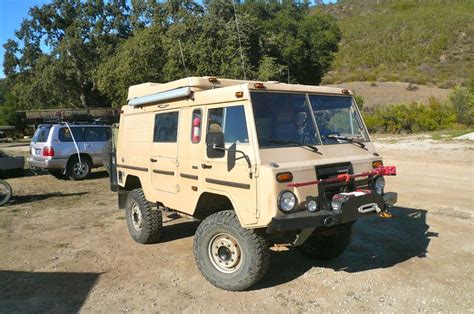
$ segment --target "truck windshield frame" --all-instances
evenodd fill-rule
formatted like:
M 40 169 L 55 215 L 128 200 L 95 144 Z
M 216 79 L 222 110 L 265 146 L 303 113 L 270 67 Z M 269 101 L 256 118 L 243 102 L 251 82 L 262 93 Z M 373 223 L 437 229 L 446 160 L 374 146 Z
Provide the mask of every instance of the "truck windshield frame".
M 322 95 L 306 93 L 297 93 L 273 91 L 251 91 L 251 99 L 258 139 L 259 148 L 276 148 L 314 145 L 322 145 L 345 144 L 353 142 L 369 142 L 369 136 L 352 96 L 340 95 Z

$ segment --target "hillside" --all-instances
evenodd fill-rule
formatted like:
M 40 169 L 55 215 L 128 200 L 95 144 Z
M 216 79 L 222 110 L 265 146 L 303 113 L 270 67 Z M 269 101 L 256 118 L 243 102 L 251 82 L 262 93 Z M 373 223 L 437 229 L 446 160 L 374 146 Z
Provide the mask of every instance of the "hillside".
M 433 84 L 439 87 L 448 88 L 460 83 L 466 84 L 474 72 L 474 2 L 470 0 L 397 0 L 345 0 L 333 5 L 324 6 L 323 9 L 336 17 L 343 34 L 343 38 L 331 70 L 324 78 L 323 83 L 326 84 L 355 81 L 397 81 L 428 85 Z
M 375 83 L 363 82 L 347 82 L 349 83 L 334 84 L 334 86 L 349 89 L 357 95 L 362 97 L 364 101 L 364 107 L 370 108 L 379 105 L 383 105 L 404 103 L 419 102 L 427 104 L 430 97 L 434 97 L 440 101 L 444 101 L 447 99 L 450 89 L 443 89 L 433 86 L 415 85 L 412 90 L 408 88 L 409 83 L 395 82 L 379 82 Z

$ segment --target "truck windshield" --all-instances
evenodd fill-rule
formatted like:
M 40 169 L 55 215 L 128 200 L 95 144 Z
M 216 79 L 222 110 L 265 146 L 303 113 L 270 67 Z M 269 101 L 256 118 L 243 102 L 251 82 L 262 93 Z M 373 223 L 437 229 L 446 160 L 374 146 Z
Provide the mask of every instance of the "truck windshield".
M 251 95 L 253 105 L 253 109 L 260 147 L 263 148 L 293 146 L 316 145 L 320 144 L 312 118 L 311 108 L 309 105 L 305 94 L 274 93 L 260 92 L 252 92 Z
M 359 141 L 361 142 L 368 141 L 368 137 L 358 113 L 353 104 L 351 96 L 331 96 L 309 95 L 310 102 L 313 110 L 321 139 L 324 144 L 331 144 L 346 143 L 349 141 Z
M 259 144 L 260 148 L 267 148 L 329 144 L 334 144 L 369 141 L 359 115 L 353 104 L 351 96 L 328 96 L 272 92 L 251 92 L 251 97 Z

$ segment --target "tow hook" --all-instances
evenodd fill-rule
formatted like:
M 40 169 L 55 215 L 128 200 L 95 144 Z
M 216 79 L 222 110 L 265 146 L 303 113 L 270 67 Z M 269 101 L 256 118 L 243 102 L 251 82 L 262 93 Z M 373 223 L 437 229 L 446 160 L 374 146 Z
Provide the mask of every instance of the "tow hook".
M 392 214 L 388 212 L 388 210 L 384 211 L 383 211 L 379 213 L 379 217 L 384 218 L 392 218 Z

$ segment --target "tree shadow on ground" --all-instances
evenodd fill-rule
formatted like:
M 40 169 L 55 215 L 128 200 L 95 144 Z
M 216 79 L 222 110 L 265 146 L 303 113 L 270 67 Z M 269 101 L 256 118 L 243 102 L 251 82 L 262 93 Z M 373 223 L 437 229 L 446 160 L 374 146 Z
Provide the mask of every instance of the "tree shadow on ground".
M 44 313 L 48 312 L 61 313 L 74 313 L 78 312 L 101 274 L 99 273 L 68 273 L 60 272 L 56 273 L 34 272 L 8 271 L 0 271 L 0 309 L 6 313 Z
M 421 258 L 426 257 L 428 247 L 431 237 L 438 237 L 438 233 L 430 231 L 426 221 L 427 211 L 422 209 L 418 209 L 398 207 L 393 207 L 391 212 L 394 216 L 390 219 L 384 219 L 374 216 L 359 220 L 354 226 L 352 242 L 343 254 L 337 258 L 329 261 L 315 261 L 300 254 L 294 249 L 282 252 L 273 252 L 269 272 L 254 288 L 256 290 L 280 285 L 296 279 L 314 267 L 320 267 L 352 273 L 390 267 L 413 258 Z
M 88 194 L 88 192 L 66 193 L 60 193 L 58 192 L 41 194 L 33 195 L 15 195 L 15 191 L 13 191 L 13 195 L 10 201 L 5 205 L 3 206 L 15 205 L 19 205 L 33 202 L 37 201 L 41 201 L 50 198 L 60 198 L 74 196 L 81 196 L 87 194 Z

